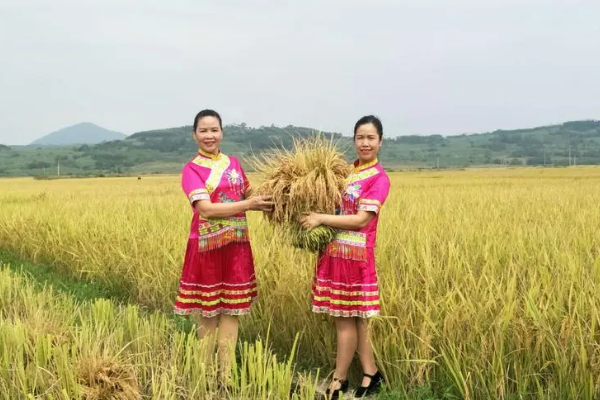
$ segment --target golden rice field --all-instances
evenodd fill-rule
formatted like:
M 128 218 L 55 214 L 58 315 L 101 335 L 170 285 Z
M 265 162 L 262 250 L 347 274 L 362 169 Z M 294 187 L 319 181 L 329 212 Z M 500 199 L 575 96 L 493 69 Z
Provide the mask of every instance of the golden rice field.
M 252 344 L 244 343 L 239 363 L 234 370 L 232 389 L 228 392 L 218 391 L 215 364 L 207 364 L 207 343 L 196 340 L 195 334 L 178 331 L 174 323 L 159 312 L 144 315 L 136 305 L 119 306 L 105 299 L 80 304 L 63 294 L 57 293 L 50 288 L 37 290 L 31 282 L 10 272 L 7 265 L 0 265 L 0 395 L 0 399 L 47 399 L 124 400 L 146 398 L 171 400 L 231 398 L 236 399 L 282 399 L 288 397 L 292 389 L 300 388 L 294 395 L 295 400 L 314 398 L 315 382 L 310 375 L 304 376 L 305 384 L 294 384 L 291 379 L 294 375 L 293 356 L 283 363 L 259 340 Z
M 600 397 L 600 169 L 580 167 L 556 169 L 504 169 L 391 173 L 392 190 L 382 211 L 376 252 L 382 301 L 382 317 L 372 321 L 374 343 L 381 368 L 397 396 L 425 386 L 438 398 L 491 399 L 592 399 Z M 0 276 L 1 347 L 3 354 L 19 353 L 27 360 L 0 373 L 0 391 L 11 390 L 9 398 L 19 398 L 19 391 L 53 383 L 54 398 L 82 398 L 79 370 L 65 372 L 66 365 L 85 365 L 87 356 L 115 363 L 147 399 L 165 392 L 165 398 L 184 398 L 202 386 L 200 361 L 188 357 L 198 343 L 169 326 L 168 315 L 175 297 L 191 214 L 177 176 L 36 181 L 29 179 L 0 179 L 0 246 L 25 260 L 54 265 L 57 271 L 68 276 L 100 282 L 127 295 L 133 306 L 102 302 L 78 304 L 46 293 L 34 294 L 18 277 Z M 280 241 L 259 214 L 250 214 L 251 239 L 256 258 L 259 299 L 250 317 L 242 319 L 242 338 L 252 343 L 269 335 L 269 347 L 280 358 L 296 353 L 296 370 L 330 372 L 335 352 L 334 330 L 330 319 L 310 313 L 310 285 L 315 258 Z M 286 364 L 275 361 L 265 368 L 287 382 L 297 375 L 282 370 Z M 283 392 L 245 394 L 250 398 L 281 398 Z M 39 325 L 35 316 L 40 307 L 53 309 Z M 31 338 L 32 330 L 52 338 L 37 344 Z M 52 363 L 41 347 L 52 345 Z M 314 387 L 309 383 L 303 388 L 308 399 Z M 67 333 L 57 339 L 53 329 Z M 7 356 L 0 355 L 4 368 Z

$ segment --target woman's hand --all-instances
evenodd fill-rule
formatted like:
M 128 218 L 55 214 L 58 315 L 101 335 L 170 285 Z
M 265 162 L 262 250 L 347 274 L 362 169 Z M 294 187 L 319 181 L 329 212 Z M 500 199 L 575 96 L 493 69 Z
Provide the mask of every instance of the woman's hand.
M 315 228 L 320 225 L 322 224 L 320 216 L 321 215 L 313 212 L 309 212 L 311 213 L 305 213 L 299 220 L 300 223 L 303 228 L 309 230 Z
M 255 196 L 248 199 L 248 209 L 252 211 L 272 211 L 274 204 L 272 200 L 272 196 L 264 196 Z

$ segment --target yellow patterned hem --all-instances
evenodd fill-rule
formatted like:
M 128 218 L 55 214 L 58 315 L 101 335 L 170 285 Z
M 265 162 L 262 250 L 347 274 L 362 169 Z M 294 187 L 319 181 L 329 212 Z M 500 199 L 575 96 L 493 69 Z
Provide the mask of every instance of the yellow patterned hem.
M 201 299 L 189 299 L 178 296 L 176 301 L 185 304 L 199 304 L 203 306 L 213 306 L 220 303 L 231 304 L 237 304 L 246 303 L 252 301 L 253 297 L 251 296 L 239 299 L 234 299 L 220 298 L 215 300 L 209 301 L 205 301 Z
M 359 311 L 357 310 L 348 311 L 331 309 L 328 307 L 323 306 L 319 307 L 320 306 L 313 306 L 311 310 L 315 313 L 319 313 L 328 314 L 334 317 L 353 317 L 366 318 L 375 317 L 380 315 L 380 311 L 378 310 Z
M 204 297 L 211 297 L 223 294 L 226 295 L 239 295 L 250 294 L 256 291 L 256 288 L 250 288 L 252 289 L 240 290 L 229 290 L 221 289 L 216 291 L 210 292 L 206 292 L 198 290 L 190 290 L 180 289 L 179 292 L 180 294 L 189 295 L 198 295 Z
M 242 316 L 250 314 L 252 308 L 250 307 L 242 309 L 232 309 L 220 308 L 215 310 L 207 311 L 200 309 L 196 308 L 192 309 L 184 309 L 176 307 L 173 310 L 176 315 L 200 315 L 206 318 L 211 318 L 220 315 Z
M 313 296 L 314 301 L 322 302 L 326 302 L 337 305 L 352 306 L 375 306 L 379 305 L 379 300 L 367 301 L 352 301 L 333 299 L 329 297 L 325 296 L 321 297 L 322 296 Z
M 347 296 L 351 297 L 374 296 L 379 296 L 379 290 L 373 291 L 348 291 L 333 289 L 326 287 L 320 286 L 316 286 L 313 291 L 314 293 L 319 292 L 326 292 L 332 294 Z

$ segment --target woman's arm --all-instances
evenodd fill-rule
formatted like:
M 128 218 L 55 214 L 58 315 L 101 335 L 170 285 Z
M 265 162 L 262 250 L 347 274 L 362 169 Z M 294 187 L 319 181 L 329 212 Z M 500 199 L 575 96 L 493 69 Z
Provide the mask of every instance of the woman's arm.
M 201 200 L 196 202 L 194 206 L 201 218 L 206 219 L 225 218 L 232 217 L 242 212 L 251 211 L 269 211 L 274 204 L 271 196 L 257 196 L 237 202 L 227 203 L 213 203 L 209 200 Z
M 337 215 L 310 213 L 305 215 L 299 220 L 304 229 L 311 229 L 321 225 L 326 225 L 336 229 L 347 230 L 357 230 L 366 226 L 375 216 L 374 212 L 360 210 L 356 215 Z

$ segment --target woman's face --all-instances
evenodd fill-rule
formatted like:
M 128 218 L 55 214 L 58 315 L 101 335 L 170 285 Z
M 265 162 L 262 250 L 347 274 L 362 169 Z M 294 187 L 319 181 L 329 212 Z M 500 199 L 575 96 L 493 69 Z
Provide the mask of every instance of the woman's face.
M 381 143 L 376 127 L 371 123 L 360 125 L 355 133 L 354 144 L 358 158 L 362 164 L 370 162 L 376 159 Z
M 223 133 L 217 118 L 212 116 L 207 116 L 199 119 L 196 129 L 194 133 L 194 137 L 199 147 L 203 152 L 216 155 L 219 151 L 219 147 L 223 136 Z

